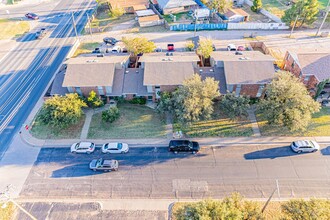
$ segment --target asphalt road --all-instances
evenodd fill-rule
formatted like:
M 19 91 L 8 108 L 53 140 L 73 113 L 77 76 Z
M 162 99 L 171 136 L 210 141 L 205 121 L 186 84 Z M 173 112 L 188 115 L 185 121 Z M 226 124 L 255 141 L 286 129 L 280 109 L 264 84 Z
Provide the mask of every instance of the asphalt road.
M 188 153 L 180 153 L 176 155 L 167 151 L 166 147 L 143 147 L 131 148 L 129 153 L 124 155 L 102 155 L 99 149 L 93 155 L 71 154 L 68 148 L 43 148 L 28 177 L 19 198 L 64 198 L 83 198 L 96 199 L 119 198 L 177 198 L 182 199 L 221 198 L 235 191 L 239 192 L 249 198 L 267 198 L 278 186 L 279 192 L 274 195 L 278 198 L 307 197 L 330 197 L 330 148 L 323 145 L 321 151 L 308 154 L 294 154 L 288 146 L 248 146 L 229 146 L 205 147 L 196 155 Z M 119 171 L 106 173 L 90 171 L 88 167 L 90 160 L 101 157 L 119 160 Z
M 0 65 L 0 159 L 10 144 L 15 133 L 19 131 L 27 117 L 41 96 L 56 72 L 66 57 L 75 40 L 75 34 L 72 23 L 71 17 L 73 12 L 74 18 L 78 32 L 82 30 L 87 20 L 86 13 L 90 13 L 94 5 L 94 1 L 83 0 L 69 1 L 61 0 L 53 10 L 39 20 L 36 28 L 22 38 L 18 39 L 19 43 L 10 53 L 1 60 Z M 46 27 L 49 33 L 42 39 L 36 41 L 34 32 L 42 27 Z

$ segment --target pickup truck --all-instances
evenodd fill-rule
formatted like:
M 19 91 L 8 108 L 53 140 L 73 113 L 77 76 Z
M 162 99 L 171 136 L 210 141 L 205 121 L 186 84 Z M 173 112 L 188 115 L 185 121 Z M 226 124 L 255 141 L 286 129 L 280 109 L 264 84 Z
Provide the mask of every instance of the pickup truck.
M 35 38 L 37 39 L 40 39 L 44 37 L 46 34 L 47 33 L 45 28 L 41 28 L 39 32 L 38 30 L 35 34 Z

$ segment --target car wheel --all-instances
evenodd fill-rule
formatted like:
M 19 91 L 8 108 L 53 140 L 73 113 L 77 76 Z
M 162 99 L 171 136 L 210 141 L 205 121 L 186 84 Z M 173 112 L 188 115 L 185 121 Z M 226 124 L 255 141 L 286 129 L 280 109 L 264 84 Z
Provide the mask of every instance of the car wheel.
M 299 154 L 303 152 L 300 150 L 296 152 Z
M 313 152 L 313 153 L 317 151 L 315 148 L 312 152 Z
M 192 151 L 192 154 L 196 154 L 196 151 Z
M 178 154 L 178 151 L 174 151 L 174 154 Z
M 72 151 L 73 154 L 76 154 L 76 151 Z
M 87 151 L 87 154 L 91 154 L 91 152 L 89 151 Z

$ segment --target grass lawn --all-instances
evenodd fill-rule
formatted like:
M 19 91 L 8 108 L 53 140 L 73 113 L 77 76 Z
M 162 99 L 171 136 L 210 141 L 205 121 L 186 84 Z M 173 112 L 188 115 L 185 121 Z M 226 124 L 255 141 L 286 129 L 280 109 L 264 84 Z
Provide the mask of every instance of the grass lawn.
M 92 119 L 92 121 L 89 129 L 88 138 L 165 138 L 165 123 L 162 117 L 154 110 L 142 105 L 124 104 L 119 104 L 118 106 L 120 113 L 120 118 L 113 123 L 109 123 L 102 121 L 102 113 L 95 114 Z
M 278 220 L 282 218 L 280 217 L 283 217 L 281 209 L 281 206 L 282 202 L 270 202 L 266 208 L 263 214 L 263 217 L 268 220 Z M 187 202 L 175 202 L 172 208 L 171 214 L 172 213 L 171 219 L 174 220 L 176 220 L 175 215 L 176 211 L 182 208 L 189 203 Z M 257 202 L 259 203 L 259 207 L 262 209 L 265 204 L 265 202 Z
M 211 119 L 192 123 L 190 126 L 184 127 L 178 123 L 174 124 L 174 131 L 182 130 L 185 135 L 189 137 L 229 137 L 248 136 L 252 136 L 253 132 L 250 122 L 251 121 L 245 120 L 232 121 L 219 113 L 221 112 L 216 108 L 215 111 Z
M 178 13 L 172 15 L 176 16 L 176 20 L 175 22 L 185 21 L 189 21 L 191 20 L 192 22 L 193 18 L 190 16 L 189 16 L 188 12 L 182 12 Z M 169 15 L 165 15 L 163 16 L 165 20 L 169 23 L 173 23 L 174 22 L 171 16 Z
M 330 108 L 323 107 L 318 113 L 314 114 L 312 120 L 310 124 L 305 132 L 291 132 L 281 126 L 274 126 L 268 125 L 264 118 L 261 114 L 257 114 L 257 119 L 260 130 L 262 135 L 265 136 L 330 136 Z
M 28 22 L 26 21 L 19 21 L 4 19 L 0 19 L 0 40 L 7 39 L 15 38 L 21 36 L 30 30 L 30 26 Z
M 98 42 L 92 42 L 90 43 L 81 43 L 77 50 L 75 52 L 73 56 L 75 57 L 79 55 L 79 54 L 90 53 L 96 48 L 100 46 L 100 43 Z
M 50 127 L 36 120 L 34 123 L 30 132 L 34 137 L 41 139 L 71 139 L 80 138 L 81 133 L 84 123 L 85 119 L 85 115 L 83 115 L 83 116 L 77 124 L 73 125 L 68 128 L 57 131 Z
M 2 208 L 3 203 L 0 203 L 0 219 L 3 220 L 11 220 L 13 216 L 15 209 L 13 203 L 9 202 L 5 208 Z

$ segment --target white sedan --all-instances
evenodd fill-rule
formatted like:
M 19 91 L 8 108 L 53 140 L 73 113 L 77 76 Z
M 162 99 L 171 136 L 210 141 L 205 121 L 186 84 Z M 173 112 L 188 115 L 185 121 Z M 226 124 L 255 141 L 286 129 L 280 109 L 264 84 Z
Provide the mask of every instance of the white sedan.
M 124 143 L 107 143 L 102 146 L 102 152 L 105 153 L 111 154 L 122 153 L 127 153 L 129 150 L 128 144 Z
M 95 144 L 91 142 L 78 142 L 80 143 L 75 143 L 71 145 L 71 152 L 74 153 L 85 153 L 89 154 L 94 152 L 95 148 Z

